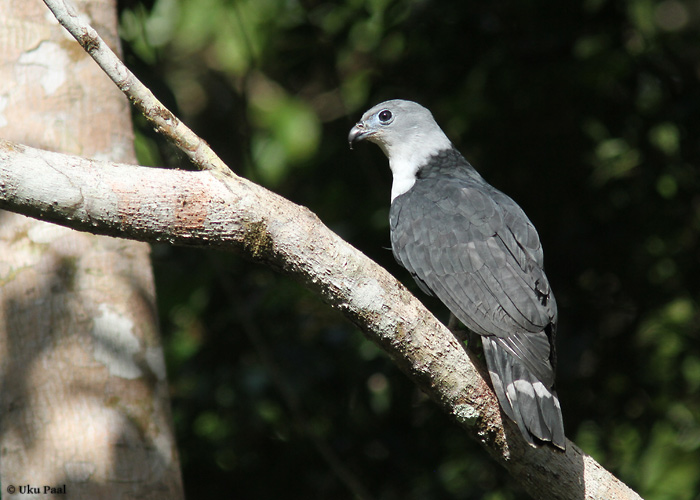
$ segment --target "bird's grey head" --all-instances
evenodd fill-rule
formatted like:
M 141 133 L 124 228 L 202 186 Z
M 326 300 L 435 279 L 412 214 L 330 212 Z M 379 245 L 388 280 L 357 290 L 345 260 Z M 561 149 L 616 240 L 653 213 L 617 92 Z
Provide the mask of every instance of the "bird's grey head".
M 403 100 L 390 100 L 379 104 L 364 113 L 361 120 L 352 128 L 348 137 L 350 148 L 355 143 L 366 139 L 377 144 L 388 157 L 393 176 L 392 200 L 409 190 L 415 182 L 417 173 L 430 157 L 441 151 L 452 147 L 451 143 L 435 121 L 430 111 L 417 103 Z

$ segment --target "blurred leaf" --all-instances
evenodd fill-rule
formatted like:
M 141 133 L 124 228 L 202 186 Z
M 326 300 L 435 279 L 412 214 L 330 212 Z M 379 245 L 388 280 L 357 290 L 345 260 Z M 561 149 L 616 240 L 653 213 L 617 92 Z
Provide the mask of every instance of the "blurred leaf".
M 618 138 L 604 140 L 596 147 L 596 166 L 594 176 L 595 181 L 601 184 L 617 178 L 623 177 L 629 174 L 631 170 L 638 166 L 641 161 L 641 156 L 639 151 L 630 147 L 630 145 L 624 139 Z
M 640 462 L 642 466 L 641 475 L 643 494 L 648 498 L 652 498 L 656 500 L 692 500 L 696 498 L 697 485 L 699 480 L 697 463 L 690 456 L 679 449 L 677 435 L 666 423 L 660 422 L 654 426 L 650 445 L 642 456 Z
M 679 152 L 680 142 L 680 134 L 678 129 L 673 123 L 661 123 L 652 128 L 649 133 L 649 136 L 651 143 L 664 153 L 670 156 L 677 154 Z

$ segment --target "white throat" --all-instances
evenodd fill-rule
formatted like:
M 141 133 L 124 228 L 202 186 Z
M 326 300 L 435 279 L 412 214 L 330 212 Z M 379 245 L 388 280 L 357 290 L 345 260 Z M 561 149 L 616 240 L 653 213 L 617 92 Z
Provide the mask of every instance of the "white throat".
M 391 201 L 410 190 L 416 182 L 416 176 L 420 167 L 426 164 L 430 157 L 435 155 L 443 150 L 452 148 L 452 144 L 444 133 L 438 128 L 430 134 L 426 135 L 421 134 L 413 137 L 413 140 L 393 145 L 382 145 L 388 157 L 393 177 L 391 196 Z
M 393 202 L 395 198 L 405 193 L 412 188 L 416 181 L 416 176 L 421 163 L 416 163 L 415 162 L 403 160 L 390 160 L 390 167 L 392 171 L 393 181 L 392 180 L 391 201 Z

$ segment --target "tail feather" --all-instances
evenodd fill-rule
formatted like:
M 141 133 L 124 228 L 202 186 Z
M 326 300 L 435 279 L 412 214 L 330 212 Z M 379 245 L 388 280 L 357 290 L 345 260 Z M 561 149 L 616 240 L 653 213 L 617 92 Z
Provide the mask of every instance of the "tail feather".
M 564 451 L 566 446 L 561 409 L 557 394 L 553 387 L 548 387 L 538 379 L 515 357 L 499 345 L 495 339 L 484 336 L 482 338 L 485 357 L 494 389 L 503 410 L 518 426 L 525 439 L 532 445 L 536 444 L 536 440 L 549 442 Z

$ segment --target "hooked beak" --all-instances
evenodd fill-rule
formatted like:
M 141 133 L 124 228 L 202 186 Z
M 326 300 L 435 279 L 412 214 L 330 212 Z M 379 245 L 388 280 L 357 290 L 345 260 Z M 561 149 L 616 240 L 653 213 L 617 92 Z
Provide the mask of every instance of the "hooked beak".
M 362 121 L 360 121 L 352 128 L 348 136 L 348 141 L 350 149 L 352 150 L 355 143 L 363 140 L 368 137 L 371 133 L 371 131 L 366 129 L 366 124 Z

